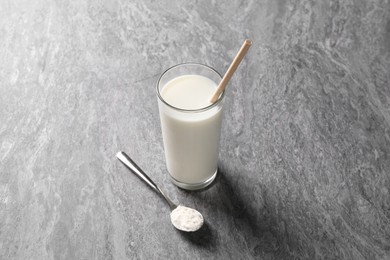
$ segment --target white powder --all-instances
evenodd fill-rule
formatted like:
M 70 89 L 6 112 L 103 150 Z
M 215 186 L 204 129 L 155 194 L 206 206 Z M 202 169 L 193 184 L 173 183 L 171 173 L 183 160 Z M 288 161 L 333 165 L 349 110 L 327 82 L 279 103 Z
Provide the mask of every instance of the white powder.
M 179 205 L 177 208 L 172 211 L 170 215 L 172 224 L 178 229 L 184 231 L 190 232 L 191 231 L 195 231 L 201 228 L 204 222 L 203 216 L 197 211 L 194 209 Z

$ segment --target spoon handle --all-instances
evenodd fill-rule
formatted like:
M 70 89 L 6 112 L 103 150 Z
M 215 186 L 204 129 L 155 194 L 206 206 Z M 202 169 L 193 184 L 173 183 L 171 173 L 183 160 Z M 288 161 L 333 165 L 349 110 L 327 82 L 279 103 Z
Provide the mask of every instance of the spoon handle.
M 128 169 L 139 177 L 144 181 L 152 188 L 157 192 L 159 192 L 159 190 L 157 186 L 153 181 L 127 154 L 121 151 L 117 153 L 116 156 Z
M 172 210 L 178 206 L 170 200 L 163 192 L 153 181 L 133 160 L 124 152 L 121 151 L 116 154 L 116 156 L 129 170 L 135 174 L 145 182 L 154 190 L 159 194 L 166 200 Z

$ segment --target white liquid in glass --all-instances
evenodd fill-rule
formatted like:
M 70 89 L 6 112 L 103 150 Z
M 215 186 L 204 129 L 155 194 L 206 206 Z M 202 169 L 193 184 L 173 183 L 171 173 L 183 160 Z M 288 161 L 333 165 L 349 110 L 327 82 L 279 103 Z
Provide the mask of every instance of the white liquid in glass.
M 197 184 L 206 181 L 212 177 L 217 171 L 218 151 L 222 114 L 221 107 L 217 106 L 200 112 L 184 112 L 175 110 L 167 106 L 163 107 L 160 103 L 160 114 L 165 153 L 168 171 L 175 180 L 183 183 L 192 184 Z M 173 79 L 166 84 L 162 89 L 160 93 L 165 102 L 177 108 L 189 110 L 201 109 L 211 105 L 210 99 L 217 87 L 215 82 L 205 77 L 197 75 L 184 75 Z

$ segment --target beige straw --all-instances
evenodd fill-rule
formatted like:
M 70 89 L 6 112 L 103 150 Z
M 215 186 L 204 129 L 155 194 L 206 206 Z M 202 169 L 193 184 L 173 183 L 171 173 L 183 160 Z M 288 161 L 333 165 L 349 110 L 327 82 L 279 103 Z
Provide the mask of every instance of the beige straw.
M 217 89 L 213 95 L 210 101 L 211 103 L 215 103 L 218 99 L 221 93 L 223 92 L 227 85 L 233 74 L 236 70 L 238 66 L 246 54 L 252 43 L 249 39 L 245 40 L 239 51 L 224 76 L 219 85 Z

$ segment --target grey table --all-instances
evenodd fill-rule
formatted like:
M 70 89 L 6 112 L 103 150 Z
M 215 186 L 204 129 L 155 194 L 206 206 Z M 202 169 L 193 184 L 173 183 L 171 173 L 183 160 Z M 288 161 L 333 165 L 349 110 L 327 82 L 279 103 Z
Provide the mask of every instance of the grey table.
M 390 259 L 390 6 L 389 1 L 150 1 L 98 1 L 0 0 L 0 259 Z M 223 123 L 218 177 L 210 188 L 196 192 L 188 192 L 177 188 L 170 182 L 165 165 L 155 86 L 158 77 L 167 67 L 184 62 L 202 62 L 224 73 L 245 37 L 253 40 L 253 46 L 230 83 L 227 91 Z M 184 234 L 174 229 L 169 220 L 169 209 L 161 199 L 116 160 L 115 155 L 119 150 L 126 151 L 174 200 L 196 208 L 204 214 L 207 225 L 198 233 Z

